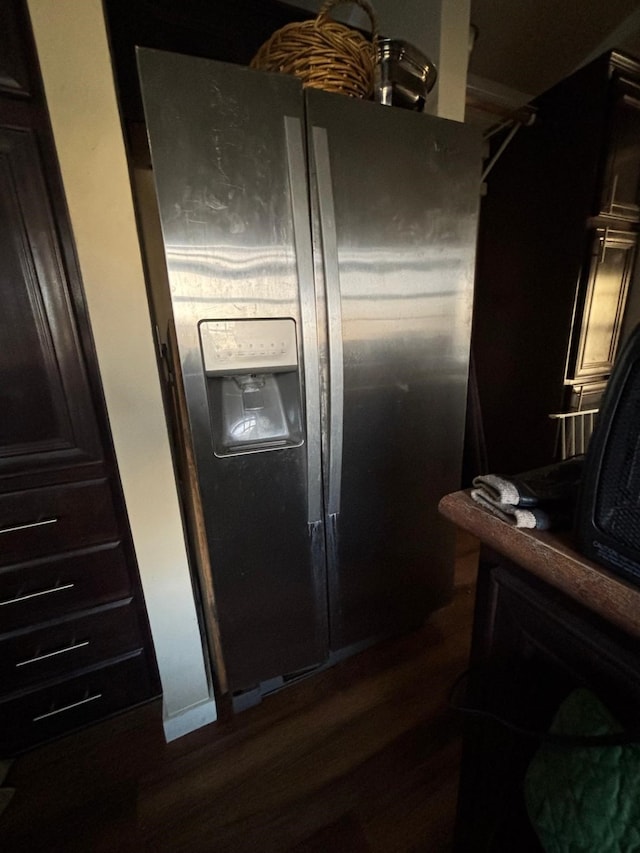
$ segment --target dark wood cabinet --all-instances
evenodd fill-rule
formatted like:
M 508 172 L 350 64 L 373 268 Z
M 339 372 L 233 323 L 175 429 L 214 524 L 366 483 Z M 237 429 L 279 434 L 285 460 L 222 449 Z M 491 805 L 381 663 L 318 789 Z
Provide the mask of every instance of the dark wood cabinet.
M 484 550 L 480 569 L 471 666 L 464 706 L 477 712 L 466 727 L 455 844 L 456 851 L 542 851 L 525 807 L 525 774 L 540 744 L 540 738 L 548 731 L 561 702 L 577 687 L 586 687 L 597 695 L 624 726 L 634 727 L 640 705 L 640 641 L 615 627 L 498 554 Z
M 0 65 L 0 94 L 5 93 L 21 96 L 29 96 L 31 92 L 30 76 L 24 42 L 24 35 L 27 25 L 27 19 L 26 8 L 10 2 L 2 2 L 0 6 L 0 32 L 1 36 Z
M 454 849 L 460 853 L 530 851 L 542 850 L 527 813 L 525 801 L 525 774 L 562 702 L 577 687 L 590 689 L 630 733 L 636 732 L 640 700 L 640 589 L 577 553 L 569 530 L 558 533 L 517 529 L 485 511 L 463 491 L 444 497 L 439 506 L 443 515 L 480 540 L 481 548 L 470 663 L 464 688 L 458 693 L 457 704 L 465 709 L 465 729 Z M 619 809 L 619 820 L 626 819 L 623 808 Z M 567 810 L 568 822 L 575 814 Z
M 0 127 L 0 338 L 2 342 L 2 384 L 0 388 L 0 476 L 29 469 L 42 470 L 45 466 L 68 467 L 78 461 L 99 460 L 102 453 L 81 351 L 76 333 L 42 167 L 36 133 L 30 128 L 19 129 Z
M 634 326 L 628 312 L 637 311 L 638 300 L 630 299 L 640 215 L 640 62 L 612 51 L 558 84 L 535 101 L 537 113 L 533 126 L 519 130 L 490 173 L 481 211 L 472 343 L 489 470 L 510 474 L 551 463 L 556 453 L 556 423 L 549 415 L 597 407 L 621 342 L 621 330 Z
M 39 81 L 25 4 L 20 0 L 0 4 L 0 341 L 0 688 L 0 756 L 9 755 L 153 697 L 159 693 L 159 681 L 102 396 L 44 100 Z

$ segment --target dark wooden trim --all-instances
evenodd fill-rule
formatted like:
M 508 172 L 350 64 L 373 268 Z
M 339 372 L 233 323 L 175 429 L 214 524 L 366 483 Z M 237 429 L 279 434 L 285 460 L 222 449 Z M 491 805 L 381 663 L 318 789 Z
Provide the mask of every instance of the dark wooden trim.
M 439 506 L 440 512 L 457 525 L 476 536 L 483 543 L 605 619 L 633 636 L 640 637 L 640 589 L 614 575 L 598 564 L 589 560 L 576 551 L 570 535 L 557 535 L 547 532 L 518 529 L 497 518 L 474 502 L 466 492 L 458 492 L 442 498 Z

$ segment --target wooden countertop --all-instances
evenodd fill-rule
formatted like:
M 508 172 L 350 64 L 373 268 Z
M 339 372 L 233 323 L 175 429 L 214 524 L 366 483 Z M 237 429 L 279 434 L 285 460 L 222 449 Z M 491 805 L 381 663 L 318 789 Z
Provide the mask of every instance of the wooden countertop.
M 550 532 L 519 529 L 512 526 L 493 515 L 473 501 L 467 492 L 461 491 L 444 496 L 439 505 L 440 513 L 461 528 L 471 533 L 486 545 L 633 636 L 640 638 L 640 589 L 579 554 L 572 545 L 570 533 L 556 534 Z

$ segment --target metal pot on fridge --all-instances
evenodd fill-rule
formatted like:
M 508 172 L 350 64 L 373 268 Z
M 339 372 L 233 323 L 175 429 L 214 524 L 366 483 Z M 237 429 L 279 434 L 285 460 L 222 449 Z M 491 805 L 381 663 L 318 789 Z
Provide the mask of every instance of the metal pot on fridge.
M 374 92 L 375 100 L 384 105 L 396 106 L 420 112 L 425 105 L 426 99 L 437 79 L 437 69 L 431 60 L 411 44 L 402 40 L 387 38 L 381 38 L 377 41 Z

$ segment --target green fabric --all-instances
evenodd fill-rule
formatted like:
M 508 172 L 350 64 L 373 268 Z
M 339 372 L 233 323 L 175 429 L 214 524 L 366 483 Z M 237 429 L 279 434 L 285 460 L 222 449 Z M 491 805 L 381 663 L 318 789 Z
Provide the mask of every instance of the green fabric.
M 632 853 L 640 850 L 640 745 L 589 747 L 572 747 L 544 744 L 535 755 L 525 776 L 525 799 L 529 816 L 546 853 Z M 551 728 L 553 733 L 571 735 L 603 735 L 621 732 L 621 727 L 599 700 L 589 690 L 579 689 L 572 692 L 559 708 Z

